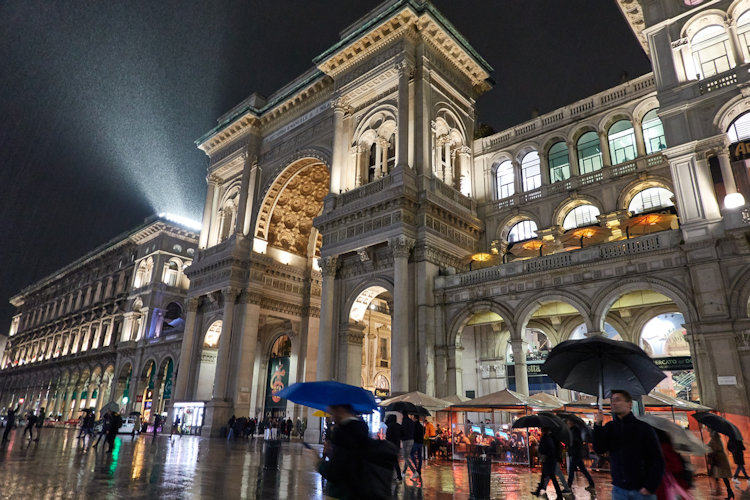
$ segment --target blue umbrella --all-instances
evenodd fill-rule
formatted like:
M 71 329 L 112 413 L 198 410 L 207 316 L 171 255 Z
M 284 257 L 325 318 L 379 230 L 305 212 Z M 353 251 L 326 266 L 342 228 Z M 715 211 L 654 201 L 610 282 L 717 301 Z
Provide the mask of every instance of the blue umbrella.
M 301 405 L 325 411 L 329 406 L 338 405 L 350 405 L 356 413 L 368 413 L 377 408 L 377 404 L 372 393 L 362 388 L 334 381 L 318 381 L 312 382 L 296 383 L 278 392 L 277 396 L 284 398 Z

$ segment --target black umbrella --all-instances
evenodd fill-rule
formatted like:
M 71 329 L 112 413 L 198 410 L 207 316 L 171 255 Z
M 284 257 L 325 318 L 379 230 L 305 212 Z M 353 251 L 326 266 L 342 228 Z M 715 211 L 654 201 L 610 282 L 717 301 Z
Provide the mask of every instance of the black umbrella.
M 726 419 L 718 415 L 707 412 L 697 412 L 691 415 L 695 420 L 707 427 L 719 433 L 727 436 L 731 439 L 742 441 L 742 435 L 737 427 Z
M 546 374 L 561 387 L 599 396 L 600 405 L 602 399 L 611 395 L 611 389 L 622 389 L 634 396 L 647 395 L 666 375 L 639 346 L 629 342 L 612 340 L 600 335 L 579 340 L 569 340 L 561 343 L 552 349 L 541 368 L 542 373 Z
M 396 401 L 398 402 L 392 403 L 385 408 L 386 411 L 392 411 L 410 413 L 417 413 L 417 407 L 412 403 L 404 401 Z
M 546 417 L 552 419 L 556 425 L 552 428 L 553 434 L 557 440 L 569 447 L 571 439 L 570 431 L 566 423 L 559 416 L 554 413 L 550 412 L 539 412 L 538 415 Z
M 544 415 L 538 414 L 533 414 L 518 418 L 512 425 L 512 428 L 527 428 L 531 427 L 540 428 L 548 428 L 553 430 L 558 427 L 559 424 L 554 419 Z
M 558 412 L 556 415 L 565 421 L 571 421 L 582 433 L 582 437 L 584 441 L 591 442 L 593 439 L 593 433 L 591 427 L 582 419 L 574 413 L 566 412 Z
M 415 415 L 422 416 L 431 416 L 431 413 L 425 407 L 416 405 L 416 412 L 414 412 Z

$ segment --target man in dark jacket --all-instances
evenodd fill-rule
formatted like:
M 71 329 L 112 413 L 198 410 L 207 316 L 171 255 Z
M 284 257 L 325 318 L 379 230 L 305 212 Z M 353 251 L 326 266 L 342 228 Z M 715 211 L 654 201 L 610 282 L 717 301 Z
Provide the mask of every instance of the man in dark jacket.
M 413 443 L 410 454 L 410 458 L 416 469 L 413 479 L 419 478 L 421 476 L 424 435 L 424 428 L 420 422 L 419 418 L 416 414 L 414 417 L 414 422 Z
M 406 474 L 408 468 L 410 468 L 414 477 L 419 477 L 416 469 L 410 458 L 411 450 L 414 443 L 414 423 L 413 421 L 406 412 L 402 412 L 402 420 L 401 424 L 402 428 L 402 435 L 401 439 L 402 445 L 402 454 L 404 461 L 403 473 Z
M 559 445 L 552 436 L 550 428 L 544 428 L 539 444 L 538 452 L 542 460 L 542 473 L 539 484 L 535 490 L 530 493 L 534 496 L 540 496 L 546 489 L 548 481 L 551 480 L 556 492 L 557 498 L 563 498 L 563 493 L 557 480 L 555 473 L 560 454 Z
M 611 409 L 614 416 L 612 421 L 603 426 L 603 415 L 600 411 L 595 420 L 593 445 L 597 454 L 609 453 L 613 488 L 612 493 L 613 500 L 624 500 L 634 498 L 656 500 L 655 492 L 660 484 L 664 471 L 664 461 L 659 441 L 652 427 L 636 418 L 632 413 L 632 398 L 626 390 L 611 390 Z
M 3 443 L 9 440 L 8 435 L 15 425 L 15 416 L 19 409 L 20 409 L 20 405 L 17 405 L 15 409 L 8 408 L 7 412 L 6 421 L 6 425 L 2 440 Z
M 395 415 L 392 414 L 387 417 L 385 422 L 387 427 L 385 439 L 393 444 L 396 448 L 398 450 L 401 441 L 402 429 L 401 424 L 399 424 Z M 402 473 L 398 461 L 396 461 L 395 468 L 397 481 L 402 481 Z
M 361 451 L 367 446 L 369 438 L 369 430 L 366 423 L 357 417 L 350 405 L 338 405 L 328 407 L 328 411 L 334 422 L 335 426 L 324 445 L 324 453 L 331 460 L 319 462 L 318 471 L 328 482 L 328 496 L 340 499 L 357 499 L 357 486 L 360 481 Z
M 571 439 L 570 446 L 568 447 L 569 469 L 567 482 L 572 487 L 575 471 L 578 470 L 583 474 L 588 481 L 588 486 L 586 489 L 593 493 L 595 490 L 594 482 L 583 461 L 583 457 L 587 455 L 587 451 L 584 447 L 582 436 L 582 431 L 575 424 L 572 420 L 567 420 L 567 424 L 570 431 Z

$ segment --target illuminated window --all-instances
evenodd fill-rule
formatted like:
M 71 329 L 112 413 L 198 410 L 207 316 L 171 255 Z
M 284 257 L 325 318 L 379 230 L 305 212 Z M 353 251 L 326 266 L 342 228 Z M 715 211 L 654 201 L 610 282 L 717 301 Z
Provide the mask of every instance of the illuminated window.
M 633 127 L 630 121 L 626 120 L 619 120 L 610 127 L 608 134 L 608 139 L 612 164 L 615 165 L 636 159 L 635 135 Z
M 588 204 L 577 207 L 569 211 L 565 217 L 563 223 L 563 228 L 566 230 L 590 225 L 598 223 L 597 216 L 600 215 L 600 211 L 595 206 Z
M 665 188 L 657 187 L 651 187 L 643 190 L 637 193 L 630 202 L 628 209 L 631 213 L 636 214 L 647 212 L 660 208 L 674 206 L 671 200 L 673 193 Z
M 508 236 L 508 242 L 511 243 L 531 239 L 537 237 L 537 226 L 535 222 L 531 220 L 524 220 L 511 227 Z
M 222 321 L 220 320 L 214 322 L 209 328 L 206 333 L 203 346 L 205 348 L 217 348 L 218 346 L 222 328 Z
M 732 67 L 729 55 L 728 36 L 723 26 L 717 25 L 710 25 L 698 31 L 693 37 L 691 41 L 691 49 L 696 69 L 700 73 L 696 76 L 700 79 L 710 77 L 728 70 Z
M 582 135 L 578 140 L 577 147 L 580 174 L 586 174 L 601 169 L 603 163 L 599 138 L 596 132 L 591 131 Z
M 512 161 L 506 160 L 497 166 L 496 173 L 497 187 L 498 199 L 508 198 L 514 194 L 514 175 Z
M 548 151 L 548 160 L 550 172 L 550 182 L 553 183 L 563 181 L 569 179 L 571 175 L 570 170 L 570 162 L 567 144 L 561 141 L 554 144 Z
M 750 113 L 744 113 L 734 120 L 729 127 L 727 131 L 727 134 L 731 142 L 733 143 L 750 138 Z
M 659 152 L 667 147 L 664 133 L 664 129 L 661 121 L 657 114 L 658 109 L 651 109 L 643 118 L 642 123 L 642 127 L 646 151 L 647 154 L 653 154 Z
M 165 267 L 164 271 L 163 282 L 169 286 L 173 287 L 177 285 L 177 280 L 179 273 L 179 265 L 174 261 L 170 261 Z
M 539 188 L 541 185 L 541 178 L 540 159 L 538 154 L 535 150 L 525 155 L 521 163 L 521 171 L 524 191 L 530 191 Z

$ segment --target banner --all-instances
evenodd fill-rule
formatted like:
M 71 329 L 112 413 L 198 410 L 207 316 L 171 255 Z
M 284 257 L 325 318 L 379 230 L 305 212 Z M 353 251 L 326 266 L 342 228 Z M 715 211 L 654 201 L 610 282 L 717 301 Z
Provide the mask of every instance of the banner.
M 667 371 L 671 371 L 692 370 L 693 368 L 692 358 L 689 356 L 682 356 L 680 357 L 673 357 L 653 358 L 654 363 L 661 369 Z
M 280 358 L 272 358 L 269 362 L 265 403 L 265 409 L 276 408 L 285 408 L 287 400 L 276 396 L 276 393 L 285 388 L 289 385 L 290 357 L 282 357 Z

